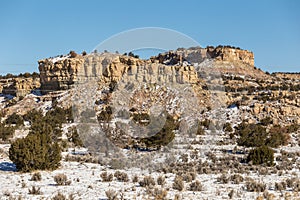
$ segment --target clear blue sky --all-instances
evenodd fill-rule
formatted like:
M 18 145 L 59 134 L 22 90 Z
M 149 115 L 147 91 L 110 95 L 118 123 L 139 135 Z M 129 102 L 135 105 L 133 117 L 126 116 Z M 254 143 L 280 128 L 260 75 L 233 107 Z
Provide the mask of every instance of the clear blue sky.
M 277 1 L 258 0 L 246 1 L 233 0 L 223 1 L 202 1 L 198 0 L 192 1 L 171 1 L 167 0 L 135 1 L 117 1 L 113 0 L 107 1 L 62 1 L 54 0 L 50 1 L 36 0 L 18 1 L 0 1 L 0 73 L 16 73 L 28 71 L 37 71 L 37 60 L 48 57 L 68 53 L 71 49 L 81 53 L 84 49 L 88 52 L 102 41 L 113 35 L 126 30 L 141 27 L 160 27 L 173 29 L 188 35 L 197 41 L 203 46 L 212 45 L 232 45 L 253 51 L 255 55 L 255 66 L 271 72 L 276 71 L 300 71 L 300 1 L 296 0 L 292 1 L 287 0 Z

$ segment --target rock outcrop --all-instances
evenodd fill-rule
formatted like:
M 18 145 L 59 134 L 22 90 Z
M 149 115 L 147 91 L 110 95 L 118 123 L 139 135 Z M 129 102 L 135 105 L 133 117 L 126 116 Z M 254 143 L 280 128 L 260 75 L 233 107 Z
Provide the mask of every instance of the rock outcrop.
M 185 60 L 191 64 L 199 64 L 207 59 L 212 59 L 216 62 L 228 63 L 243 64 L 254 66 L 254 56 L 253 52 L 248 51 L 237 48 L 225 46 L 221 46 L 215 47 L 209 46 L 205 48 L 193 47 L 188 49 L 180 48 L 174 51 L 170 51 L 151 58 L 152 59 L 157 59 L 161 63 L 172 65 L 179 63 L 183 63 Z
M 39 78 L 11 78 L 9 79 L 5 79 L 2 81 L 1 82 L 1 93 L 5 94 L 9 94 L 18 97 L 23 97 L 27 94 L 31 92 L 32 90 L 40 87 L 40 83 Z
M 53 59 L 46 59 L 38 61 L 39 65 L 41 84 L 41 90 L 45 93 L 50 91 L 70 89 L 77 83 L 92 78 L 97 78 L 101 82 L 108 82 L 124 80 L 129 81 L 155 83 L 153 82 L 176 83 L 197 83 L 197 74 L 193 66 L 174 66 L 169 66 L 154 61 L 146 60 L 140 60 L 140 59 L 127 56 L 107 53 L 102 54 L 91 54 L 83 57 L 69 58 L 69 57 L 57 60 Z
M 98 78 L 102 81 L 118 81 L 121 79 L 127 79 L 127 81 L 153 82 L 180 83 L 195 83 L 198 81 L 199 71 L 208 71 L 207 65 L 202 66 L 201 63 L 207 60 L 213 61 L 214 69 L 221 73 L 227 73 L 227 72 L 245 75 L 251 74 L 259 77 L 264 75 L 264 72 L 254 69 L 254 56 L 252 52 L 231 47 L 223 46 L 219 46 L 215 48 L 211 47 L 203 48 L 197 47 L 186 49 L 179 49 L 152 57 L 148 60 L 142 60 L 137 58 L 116 54 L 105 53 L 99 54 L 91 54 L 83 56 L 79 55 L 74 57 L 69 56 L 46 59 L 38 61 L 39 65 L 41 84 L 41 88 L 44 93 L 51 91 L 68 89 L 73 87 L 75 83 L 82 81 L 88 78 Z
M 84 61 L 82 57 L 77 58 L 63 57 L 65 58 L 53 59 L 46 59 L 38 61 L 40 74 L 41 91 L 45 92 L 50 91 L 68 89 L 77 81 L 78 77 L 78 73 L 81 69 L 82 71 L 83 63 Z
M 285 79 L 288 79 L 300 81 L 300 73 L 287 73 L 281 72 L 277 72 L 272 74 L 276 75 L 274 76 L 277 77 Z
M 250 66 L 254 66 L 254 53 L 246 50 L 242 50 L 238 48 L 234 48 L 228 47 L 219 46 L 215 48 L 210 47 L 206 48 L 208 56 L 216 60 L 216 61 L 227 62 L 236 63 L 234 62 L 239 62 L 250 65 Z

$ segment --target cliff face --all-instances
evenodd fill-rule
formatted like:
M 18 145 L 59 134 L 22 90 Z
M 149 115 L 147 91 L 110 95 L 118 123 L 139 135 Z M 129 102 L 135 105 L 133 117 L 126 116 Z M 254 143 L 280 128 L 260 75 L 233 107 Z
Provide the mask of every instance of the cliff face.
M 105 54 L 93 54 L 82 57 L 74 58 L 68 58 L 57 61 L 49 59 L 41 60 L 39 61 L 39 65 L 41 84 L 41 88 L 44 92 L 56 90 L 62 90 L 72 88 L 75 83 L 91 78 L 97 78 L 101 82 L 107 82 L 118 81 L 122 79 L 129 81 L 147 82 L 149 83 L 153 82 L 175 83 L 197 83 L 197 74 L 193 66 L 169 66 L 156 62 L 152 62 L 149 60 L 141 60 L 133 57 L 111 54 L 107 53 Z
M 69 89 L 73 83 L 77 81 L 78 73 L 78 71 L 82 70 L 82 66 L 84 61 L 83 58 L 74 58 L 64 57 L 66 58 L 58 59 L 46 59 L 38 61 L 39 66 L 40 76 L 41 90 L 44 92 L 56 90 L 67 89 Z
M 17 97 L 23 97 L 27 94 L 31 92 L 32 90 L 40 87 L 40 83 L 39 78 L 13 78 L 9 79 L 5 79 L 0 81 L 0 87 L 1 93 L 13 95 Z
M 227 63 L 242 64 L 254 66 L 254 55 L 251 51 L 244 50 L 237 48 L 219 46 L 215 48 L 213 47 L 202 48 L 198 47 L 193 47 L 188 49 L 180 48 L 174 51 L 170 51 L 151 58 L 156 59 L 161 63 L 172 65 L 185 61 L 187 61 L 192 64 L 198 64 L 202 62 L 207 59 L 211 59 L 217 62 Z
M 217 61 L 230 62 L 239 62 L 253 66 L 254 66 L 254 55 L 252 52 L 235 48 L 223 47 L 218 47 L 214 48 L 206 48 L 207 52 L 207 53 L 209 56 Z
M 105 82 L 118 81 L 122 79 L 129 81 L 149 82 L 182 83 L 195 83 L 198 81 L 199 71 L 207 71 L 206 65 L 202 70 L 201 63 L 207 60 L 213 61 L 214 69 L 222 73 L 231 73 L 251 75 L 256 76 L 265 74 L 263 72 L 254 70 L 254 57 L 252 52 L 235 48 L 223 47 L 216 47 L 181 49 L 164 53 L 146 60 L 142 60 L 127 56 L 107 53 L 97 54 L 91 54 L 84 56 L 77 55 L 74 59 L 69 56 L 42 60 L 38 61 L 41 81 L 41 88 L 44 93 L 48 91 L 69 89 L 73 87 L 74 83 L 84 80 L 88 78 L 97 77 L 100 81 Z

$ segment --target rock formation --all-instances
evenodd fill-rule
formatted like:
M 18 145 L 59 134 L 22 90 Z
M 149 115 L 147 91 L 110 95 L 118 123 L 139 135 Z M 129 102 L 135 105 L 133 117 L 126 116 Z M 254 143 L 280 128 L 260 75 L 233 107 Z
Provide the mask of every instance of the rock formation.
M 83 57 L 73 58 L 67 58 L 56 61 L 55 59 L 47 59 L 38 61 L 39 65 L 41 84 L 41 90 L 45 93 L 48 91 L 63 90 L 68 89 L 73 87 L 75 83 L 91 78 L 96 78 L 103 82 L 119 81 L 122 79 L 129 81 L 148 82 L 149 83 L 153 82 L 176 83 L 197 83 L 197 74 L 193 66 L 169 66 L 156 62 L 152 62 L 149 60 L 142 60 L 127 56 L 105 53 L 103 54 L 91 54 Z
M 105 82 L 110 81 L 118 81 L 121 79 L 127 79 L 127 81 L 179 83 L 195 83 L 198 81 L 199 71 L 209 71 L 205 64 L 204 68 L 198 67 L 206 60 L 213 61 L 213 65 L 218 72 L 225 73 L 229 72 L 250 75 L 248 74 L 264 75 L 263 71 L 255 71 L 254 66 L 254 57 L 252 52 L 231 47 L 218 46 L 217 48 L 211 47 L 203 48 L 197 47 L 186 49 L 179 49 L 161 54 L 148 60 L 142 60 L 137 58 L 116 54 L 105 53 L 99 54 L 91 54 L 84 56 L 77 55 L 76 57 L 66 56 L 46 59 L 38 61 L 41 81 L 41 88 L 43 92 L 68 89 L 73 87 L 74 83 L 93 77 Z
M 39 78 L 21 78 L 17 77 L 19 78 L 14 78 L 6 79 L 2 80 L 0 84 L 1 84 L 1 93 L 5 94 L 9 94 L 18 97 L 23 97 L 27 94 L 31 92 L 32 90 L 40 87 L 40 83 Z

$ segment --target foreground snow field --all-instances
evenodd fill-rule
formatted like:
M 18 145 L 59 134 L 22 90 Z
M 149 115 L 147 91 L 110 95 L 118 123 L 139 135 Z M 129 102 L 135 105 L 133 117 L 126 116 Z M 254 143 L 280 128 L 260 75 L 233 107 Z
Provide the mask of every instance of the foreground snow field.
M 267 199 L 300 199 L 299 194 L 288 187 L 280 192 L 279 190 L 275 190 L 275 182 L 285 181 L 290 178 L 300 176 L 299 167 L 295 166 L 289 171 L 284 170 L 280 173 L 270 173 L 270 170 L 264 173 L 260 171 L 247 171 L 239 174 L 245 179 L 236 184 L 233 181 L 223 182 L 219 180 L 223 173 L 196 173 L 195 180 L 201 181 L 202 187 L 202 191 L 189 191 L 190 182 L 184 181 L 184 189 L 180 191 L 173 189 L 175 174 L 171 173 L 156 172 L 152 170 L 133 168 L 118 171 L 125 172 L 128 176 L 128 182 L 120 182 L 114 177 L 112 181 L 104 182 L 100 176 L 105 170 L 109 174 L 115 174 L 116 170 L 108 166 L 103 166 L 99 164 L 79 162 L 72 162 L 62 161 L 60 168 L 54 171 L 40 171 L 42 177 L 41 181 L 30 181 L 34 172 L 30 173 L 21 173 L 16 171 L 15 167 L 8 158 L 7 154 L 10 145 L 5 144 L 1 144 L 0 169 L 0 181 L 1 185 L 0 190 L 1 199 L 53 199 L 58 194 L 62 194 L 68 199 L 108 199 L 106 192 L 110 190 L 116 191 L 119 199 L 159 199 L 158 195 L 155 196 L 155 192 L 163 191 L 167 194 L 164 199 L 175 199 L 179 197 L 179 199 L 231 199 L 250 199 L 263 198 L 263 196 Z M 137 176 L 139 181 L 148 175 L 152 176 L 156 182 L 159 176 L 165 176 L 165 183 L 163 186 L 156 184 L 148 188 L 140 186 L 139 182 L 133 182 L 134 177 Z M 251 192 L 247 189 L 246 182 L 252 178 L 254 181 L 266 184 L 266 188 L 265 192 Z M 234 145 L 212 145 L 211 149 L 217 157 L 227 156 L 222 149 L 233 149 Z M 65 174 L 67 179 L 71 181 L 71 185 L 62 186 L 58 186 L 54 180 L 54 176 L 58 174 Z M 29 193 L 33 186 L 40 189 L 40 194 L 34 195 Z M 229 169 L 225 176 L 229 177 L 237 173 L 233 170 Z M 199 160 L 211 162 L 207 155 Z M 196 149 L 201 149 L 201 145 L 196 144 L 192 147 Z M 293 148 L 285 147 L 285 150 L 293 151 Z M 192 149 L 187 152 L 191 157 Z M 64 158 L 69 152 L 63 152 Z M 209 139 L 207 134 L 203 139 Z M 299 159 L 297 159 L 297 164 L 299 164 Z

